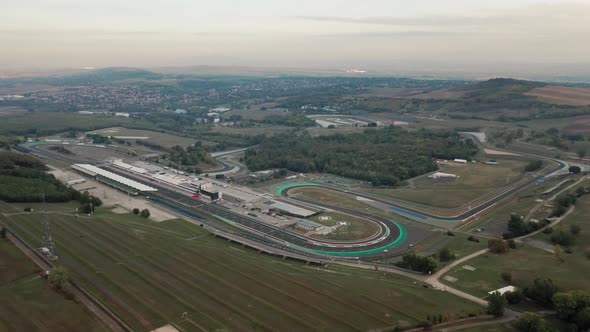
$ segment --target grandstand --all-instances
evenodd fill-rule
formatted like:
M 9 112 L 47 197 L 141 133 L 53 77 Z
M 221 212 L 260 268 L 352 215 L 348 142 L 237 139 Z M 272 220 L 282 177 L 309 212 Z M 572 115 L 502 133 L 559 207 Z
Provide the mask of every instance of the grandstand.
M 77 171 L 98 181 L 109 185 L 120 190 L 128 193 L 132 195 L 137 195 L 142 193 L 155 192 L 157 189 L 111 172 L 90 164 L 74 164 L 71 168 Z

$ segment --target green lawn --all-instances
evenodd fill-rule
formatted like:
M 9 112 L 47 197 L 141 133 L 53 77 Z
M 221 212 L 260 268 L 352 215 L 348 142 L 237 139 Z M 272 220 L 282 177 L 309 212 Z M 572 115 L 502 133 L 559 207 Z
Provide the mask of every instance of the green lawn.
M 7 239 L 0 239 L 0 291 L 0 331 L 103 331 L 108 331 L 107 327 L 82 305 L 72 300 L 68 300 L 61 294 L 52 289 L 45 279 L 40 278 L 38 267 Z
M 356 240 L 366 238 L 379 232 L 379 226 L 371 221 L 335 212 L 325 212 L 310 218 L 310 219 L 321 224 L 328 226 L 333 226 L 337 224 L 337 222 L 347 222 L 348 226 L 340 226 L 337 230 L 330 234 L 324 236 L 318 235 L 318 237 L 334 240 Z M 329 220 L 324 220 L 323 217 L 332 218 Z
M 498 255 L 489 253 L 468 261 L 460 266 L 454 268 L 447 274 L 459 280 L 453 283 L 442 280 L 448 285 L 481 297 L 485 297 L 489 291 L 508 285 L 513 285 L 521 288 L 530 285 L 536 277 L 550 278 L 561 288 L 565 290 L 578 289 L 590 289 L 590 282 L 587 277 L 590 272 L 590 259 L 573 255 L 562 254 L 564 261 L 558 260 L 554 254 L 539 249 L 521 245 L 517 250 L 511 250 L 508 254 Z M 503 281 L 500 275 L 503 271 L 512 273 L 513 281 L 508 283 Z M 465 265 L 475 266 L 476 271 L 469 271 L 461 267 Z
M 397 189 L 368 189 L 367 191 L 372 193 L 396 198 L 440 208 L 455 208 L 460 207 L 486 194 L 491 193 L 508 186 L 522 178 L 526 161 L 494 158 L 493 156 L 482 159 L 497 159 L 500 165 L 489 165 L 478 163 L 458 164 L 450 162 L 440 166 L 439 172 L 454 174 L 460 177 L 453 180 L 434 180 L 423 176 L 413 180 L 411 185 Z
M 178 219 L 154 224 L 134 215 L 115 215 L 101 210 L 99 215 L 93 218 L 50 214 L 52 230 L 62 262 L 71 272 L 74 278 L 120 315 L 129 325 L 138 330 L 149 330 L 172 322 L 183 330 L 197 330 L 197 324 L 207 330 L 336 330 L 340 331 L 373 329 L 407 322 L 414 325 L 430 314 L 439 313 L 453 318 L 481 312 L 482 308 L 448 294 L 415 285 L 412 280 L 396 276 L 385 276 L 380 273 L 333 266 L 319 268 L 288 260 L 267 256 L 213 237 L 200 227 Z M 41 216 L 36 214 L 24 214 L 8 217 L 6 224 L 36 247 L 41 243 Z M 191 320 L 179 321 L 182 312 L 187 312 Z

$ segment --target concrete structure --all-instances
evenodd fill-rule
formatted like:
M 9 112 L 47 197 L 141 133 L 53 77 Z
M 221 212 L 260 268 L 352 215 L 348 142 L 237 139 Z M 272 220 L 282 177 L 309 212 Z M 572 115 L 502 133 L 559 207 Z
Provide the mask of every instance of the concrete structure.
M 318 230 L 324 226 L 320 224 L 312 221 L 306 220 L 300 220 L 295 224 L 295 228 L 304 230 L 309 231 L 314 231 Z
M 453 179 L 458 178 L 458 176 L 454 174 L 440 172 L 436 172 L 432 174 L 427 177 L 431 179 L 450 178 Z
M 318 211 L 314 211 L 290 204 L 282 202 L 274 201 L 268 201 L 263 204 L 269 207 L 268 209 L 280 214 L 284 214 L 292 216 L 306 218 L 314 215 L 318 213 Z
M 516 289 L 516 287 L 512 286 L 506 286 L 501 288 L 488 292 L 488 294 L 498 293 L 501 295 L 503 295 L 508 292 L 514 292 Z
M 157 189 L 151 187 L 130 179 L 89 164 L 74 164 L 71 168 L 77 171 L 95 179 L 98 181 L 109 185 L 133 195 L 137 195 L 140 193 L 148 193 L 157 191 Z

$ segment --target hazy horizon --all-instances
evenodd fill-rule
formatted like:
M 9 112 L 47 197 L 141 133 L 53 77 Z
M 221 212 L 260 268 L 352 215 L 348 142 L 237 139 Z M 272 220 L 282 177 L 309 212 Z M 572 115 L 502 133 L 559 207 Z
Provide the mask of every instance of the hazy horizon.
M 496 75 L 531 77 L 590 76 L 590 44 L 586 42 L 590 31 L 587 15 L 590 11 L 587 1 L 492 0 L 478 1 L 445 1 L 425 0 L 412 2 L 371 0 L 361 2 L 336 0 L 310 1 L 282 1 L 256 0 L 245 2 L 219 1 L 215 2 L 178 0 L 161 3 L 134 0 L 124 1 L 23 0 L 4 4 L 0 22 L 0 40 L 4 46 L 0 56 L 0 72 L 10 72 L 67 68 L 124 66 L 148 68 L 186 66 L 229 66 L 326 69 L 331 70 L 355 68 L 384 73 L 410 73 L 429 75 L 453 72 L 457 75 Z

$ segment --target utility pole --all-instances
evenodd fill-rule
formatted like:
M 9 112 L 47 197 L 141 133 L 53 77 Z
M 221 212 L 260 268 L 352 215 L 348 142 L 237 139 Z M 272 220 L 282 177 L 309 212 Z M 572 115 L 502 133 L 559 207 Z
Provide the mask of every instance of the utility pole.
M 46 254 L 50 260 L 54 260 L 58 259 L 53 239 L 51 235 L 51 231 L 49 221 L 47 214 L 45 194 L 42 195 L 43 199 L 43 226 L 44 230 L 43 241 L 43 247 L 47 249 Z

